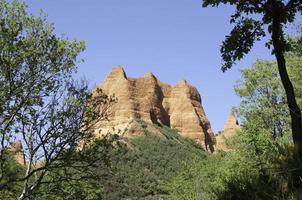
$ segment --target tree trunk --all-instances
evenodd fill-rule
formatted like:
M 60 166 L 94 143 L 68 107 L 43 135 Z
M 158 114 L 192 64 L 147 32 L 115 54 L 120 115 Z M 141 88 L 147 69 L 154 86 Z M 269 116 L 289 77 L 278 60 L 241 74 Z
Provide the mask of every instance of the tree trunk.
M 278 17 L 273 18 L 272 29 L 272 38 L 274 49 L 274 53 L 277 61 L 279 73 L 281 78 L 282 83 L 286 93 L 287 101 L 288 106 L 291 118 L 291 122 L 292 136 L 295 147 L 296 152 L 302 162 L 302 128 L 301 111 L 296 101 L 294 90 L 293 86 L 289 78 L 288 73 L 286 67 L 286 62 L 284 56 L 284 52 L 283 35 L 282 26 Z

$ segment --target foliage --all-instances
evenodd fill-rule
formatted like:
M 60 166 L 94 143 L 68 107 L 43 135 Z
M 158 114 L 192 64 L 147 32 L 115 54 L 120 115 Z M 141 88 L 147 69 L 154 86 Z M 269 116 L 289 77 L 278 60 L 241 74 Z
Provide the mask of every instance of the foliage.
M 35 16 L 27 13 L 26 4 L 16 0 L 12 1 L 0 0 L 0 85 L 1 89 L 0 95 L 0 190 L 11 184 L 10 182 L 23 182 L 23 188 L 20 192 L 20 200 L 34 195 L 35 191 L 48 175 L 51 170 L 63 168 L 70 164 L 71 155 L 78 147 L 80 142 L 88 139 L 94 122 L 104 119 L 107 109 L 114 100 L 97 90 L 94 96 L 90 95 L 85 82 L 79 83 L 73 79 L 78 61 L 78 56 L 85 48 L 84 42 L 66 39 L 55 34 L 53 25 L 47 22 L 44 15 Z M 5 151 L 16 139 L 21 140 L 26 160 L 25 173 L 14 180 L 4 178 L 10 171 L 5 167 L 10 160 L 5 155 Z M 85 105 L 94 105 L 93 109 Z
M 5 199 L 10 200 L 17 199 L 19 194 L 21 190 L 22 192 L 22 184 L 13 181 L 15 180 L 22 177 L 22 175 L 24 172 L 24 167 L 15 161 L 8 151 L 5 151 L 5 152 L 4 156 L 6 160 L 8 160 L 3 166 L 5 173 L 1 181 L 1 185 L 5 185 L 1 190 L 0 195 L 0 199 Z M 8 184 L 2 184 L 4 183 L 10 183 Z
M 237 82 L 235 89 L 236 94 L 242 99 L 241 104 L 235 109 L 243 121 L 250 118 L 258 118 L 266 128 L 271 130 L 271 134 L 275 137 L 289 131 L 290 130 L 289 123 L 290 123 L 289 114 L 286 104 L 286 98 L 278 72 L 276 62 L 259 60 L 250 68 L 241 69 L 243 79 Z M 298 105 L 302 107 L 302 84 L 301 80 L 302 72 L 302 58 L 291 54 L 287 56 L 288 70 L 289 75 L 293 82 L 297 99 Z
M 208 157 L 204 161 L 186 164 L 183 170 L 168 186 L 172 199 L 235 199 L 290 199 L 299 194 L 299 190 L 291 185 L 295 178 L 291 170 L 296 169 L 300 163 L 295 163 L 292 152 L 293 145 L 288 134 L 278 138 L 277 140 L 273 140 L 269 131 L 262 127 L 262 122 L 247 122 L 242 132 L 237 135 L 233 142 L 233 147 L 237 150 L 228 153 L 222 152 L 216 154 Z
M 201 147 L 190 140 L 181 138 L 175 131 L 167 127 L 160 127 L 140 121 L 141 125 L 145 128 L 145 135 L 133 138 L 127 138 L 119 137 L 115 138 L 114 142 L 106 145 L 102 142 L 100 144 L 87 149 L 93 161 L 88 169 L 68 172 L 71 177 L 81 176 L 81 178 L 72 182 L 69 179 L 51 187 L 46 185 L 47 189 L 41 188 L 45 195 L 36 197 L 39 199 L 87 199 L 91 200 L 96 199 L 105 199 L 109 200 L 122 199 L 165 199 L 168 195 L 165 187 L 165 183 L 176 175 L 181 168 L 183 163 L 193 159 L 200 161 L 205 158 L 206 154 Z M 159 133 L 147 132 L 150 126 L 155 126 Z M 51 188 L 55 189 L 50 195 L 49 192 Z
M 280 78 L 276 66 L 274 62 L 266 61 L 262 61 L 258 60 L 251 68 L 242 69 L 241 71 L 243 78 L 243 80 L 237 82 L 237 84 L 234 89 L 238 96 L 242 98 L 240 105 L 236 110 L 240 116 L 244 119 L 255 118 L 259 118 L 266 127 L 271 130 L 272 135 L 276 136 L 281 135 L 289 129 L 288 123 L 289 121 L 288 117 L 289 117 L 286 105 L 285 94 L 282 88 Z
M 247 1 L 225 0 L 203 0 L 203 6 L 217 6 L 221 4 L 229 4 L 235 6 L 235 13 L 231 16 L 230 23 L 235 24 L 233 29 L 222 44 L 220 51 L 223 59 L 222 70 L 225 71 L 233 66 L 236 61 L 242 59 L 251 49 L 255 42 L 259 40 L 268 33 L 271 35 L 271 39 L 265 44 L 269 48 L 273 46 L 272 54 L 274 54 L 276 58 L 278 69 L 282 84 L 285 90 L 286 98 L 291 120 L 292 137 L 295 145 L 295 150 L 298 155 L 300 160 L 302 160 L 302 123 L 301 110 L 297 103 L 293 85 L 289 77 L 287 70 L 287 66 L 285 58 L 286 51 L 296 49 L 295 46 L 291 46 L 285 38 L 284 27 L 295 20 L 297 16 L 302 15 L 302 7 L 301 0 L 259 0 Z
M 287 58 L 289 75 L 293 81 L 293 85 L 295 90 L 295 93 L 297 97 L 297 102 L 300 108 L 301 106 L 302 108 L 302 78 L 301 80 L 302 74 L 302 53 L 301 56 L 292 56 L 288 55 Z M 302 48 L 302 43 L 301 46 Z
M 81 151 L 75 152 L 70 155 L 71 159 L 69 159 L 70 164 L 63 167 L 51 171 L 44 181 L 47 183 L 40 186 L 35 194 L 34 198 L 38 200 L 49 199 L 62 200 L 85 199 L 90 200 L 99 199 L 103 199 L 104 195 L 104 181 L 112 176 L 111 161 L 110 162 L 111 157 L 116 151 L 118 143 L 115 143 L 117 139 L 117 135 L 109 135 L 101 139 L 96 139 L 89 144 L 90 145 Z
M 144 197 L 148 197 L 154 199 L 158 199 L 158 196 L 165 195 L 167 194 L 163 186 L 164 183 L 176 175 L 180 168 L 181 164 L 195 158 L 199 160 L 203 159 L 205 154 L 201 148 L 193 142 L 182 138 L 174 131 L 166 127 L 159 129 L 165 138 L 162 138 L 151 133 L 146 132 L 146 136 L 134 138 L 130 141 L 133 151 L 128 152 L 122 159 L 118 161 L 117 166 L 120 173 L 114 176 L 118 179 L 125 176 L 128 178 L 122 179 L 122 184 L 118 186 L 126 192 L 128 189 L 130 195 L 125 197 L 132 199 L 138 199 Z M 124 166 L 121 169 L 120 166 Z M 117 196 L 115 199 L 119 199 Z
M 245 54 L 249 53 L 255 41 L 259 40 L 266 35 L 265 32 L 265 28 L 271 35 L 273 32 L 273 27 L 276 25 L 272 22 L 277 19 L 281 26 L 294 21 L 298 14 L 302 14 L 302 6 L 299 0 L 292 0 L 288 1 L 280 0 L 274 0 L 270 1 L 266 0 L 247 1 L 225 0 L 203 0 L 203 7 L 212 6 L 218 6 L 221 4 L 229 4 L 235 6 L 235 11 L 230 20 L 230 23 L 235 24 L 233 29 L 229 35 L 226 38 L 221 47 L 222 58 L 224 63 L 222 67 L 223 71 L 231 68 L 235 61 L 243 58 Z M 287 43 L 284 38 L 284 34 L 282 30 L 280 30 L 280 39 L 282 43 L 280 50 L 284 52 L 287 48 Z M 266 44 L 269 46 L 273 43 L 270 41 Z M 273 45 L 276 51 L 277 46 Z
M 229 152 L 218 152 L 217 154 L 209 156 L 204 160 L 185 164 L 181 173 L 178 174 L 167 186 L 171 199 L 248 199 L 290 199 L 292 200 L 301 198 L 301 164 L 294 154 L 294 146 L 289 131 L 289 113 L 286 108 L 285 92 L 282 89 L 282 84 L 277 70 L 277 66 L 275 62 L 258 60 L 251 68 L 242 69 L 242 80 L 238 81 L 235 90 L 238 96 L 242 98 L 240 105 L 235 109 L 240 116 L 242 122 L 241 131 L 233 138 L 228 142 L 234 150 Z M 287 53 L 287 59 L 289 74 L 292 80 L 297 96 L 297 100 L 301 107 L 301 94 L 302 60 L 294 50 Z

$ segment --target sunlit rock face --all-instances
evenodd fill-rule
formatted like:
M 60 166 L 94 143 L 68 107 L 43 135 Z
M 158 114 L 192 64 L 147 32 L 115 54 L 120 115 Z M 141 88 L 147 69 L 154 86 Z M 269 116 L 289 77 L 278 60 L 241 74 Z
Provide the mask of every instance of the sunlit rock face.
M 110 132 L 119 130 L 120 133 L 129 136 L 141 135 L 142 131 L 133 129 L 133 120 L 141 120 L 162 126 L 164 125 L 178 130 L 180 135 L 190 138 L 203 144 L 212 151 L 215 143 L 215 138 L 209 121 L 206 116 L 201 104 L 201 98 L 197 89 L 185 81 L 181 81 L 174 86 L 171 86 L 158 80 L 152 73 L 148 73 L 140 78 L 129 78 L 121 66 L 113 68 L 111 72 L 101 84 L 97 88 L 102 89 L 103 92 L 109 95 L 113 95 L 117 98 L 117 102 L 112 107 L 107 121 L 103 120 L 98 123 L 95 130 L 95 135 L 101 135 Z
M 235 112 L 231 112 L 225 124 L 223 131 L 217 137 L 216 135 L 217 143 L 217 149 L 220 150 L 228 151 L 232 150 L 230 146 L 226 143 L 228 143 L 228 139 L 232 138 L 240 129 L 240 127 L 237 119 L 234 113 Z

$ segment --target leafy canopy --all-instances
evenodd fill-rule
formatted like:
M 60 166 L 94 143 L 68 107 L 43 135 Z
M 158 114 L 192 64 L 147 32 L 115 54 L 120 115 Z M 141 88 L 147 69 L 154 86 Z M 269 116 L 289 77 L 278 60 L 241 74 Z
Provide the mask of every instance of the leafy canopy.
M 302 13 L 302 4 L 300 0 L 236 0 L 203 0 L 203 7 L 212 6 L 218 7 L 221 4 L 228 4 L 236 7 L 235 13 L 231 16 L 230 23 L 235 25 L 230 34 L 227 36 L 220 49 L 223 61 L 222 70 L 225 71 L 233 66 L 237 60 L 241 60 L 251 49 L 254 43 L 265 36 L 267 30 L 271 35 L 272 31 L 272 23 L 274 18 L 278 16 L 279 22 L 283 25 L 294 21 L 297 13 Z M 287 46 L 284 38 L 284 34 L 281 29 L 281 38 L 282 44 L 280 47 L 282 52 L 286 51 Z M 270 47 L 271 41 L 269 41 L 266 46 Z
M 70 40 L 64 37 L 55 35 L 53 24 L 49 23 L 43 14 L 37 16 L 27 13 L 27 5 L 16 0 L 12 1 L 0 0 L 0 117 L 0 191 L 12 183 L 22 183 L 23 187 L 19 193 L 14 193 L 21 199 L 25 199 L 33 195 L 41 184 L 45 184 L 45 177 L 49 176 L 49 171 L 70 165 L 70 154 L 74 152 L 82 140 L 89 135 L 87 129 L 87 121 L 91 122 L 92 118 L 97 121 L 102 113 L 91 113 L 97 110 L 97 106 L 92 109 L 87 109 L 86 104 L 102 106 L 110 101 L 104 94 L 92 99 L 85 83 L 78 83 L 73 77 L 79 61 L 78 56 L 84 49 L 85 45 L 83 41 Z M 23 171 L 17 176 L 13 176 L 9 179 L 6 178 L 11 170 L 7 167 L 11 160 L 5 155 L 5 151 L 17 140 L 21 140 L 26 162 Z

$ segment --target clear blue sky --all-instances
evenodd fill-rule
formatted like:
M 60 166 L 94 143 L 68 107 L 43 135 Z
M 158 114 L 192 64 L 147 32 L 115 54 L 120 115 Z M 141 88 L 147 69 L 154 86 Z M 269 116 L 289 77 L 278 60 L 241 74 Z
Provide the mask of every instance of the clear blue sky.
M 41 9 L 48 14 L 48 21 L 54 23 L 58 34 L 64 33 L 68 38 L 86 40 L 87 50 L 81 55 L 86 61 L 79 65 L 79 74 L 87 79 L 91 85 L 99 84 L 115 65 L 123 65 L 128 77 L 139 77 L 149 71 L 153 72 L 158 79 L 173 85 L 183 78 L 191 84 L 197 87 L 202 97 L 202 104 L 215 132 L 221 130 L 232 107 L 237 105 L 240 100 L 233 91 L 234 84 L 240 77 L 239 68 L 249 66 L 258 58 L 266 59 L 271 58 L 270 52 L 264 47 L 263 42 L 257 43 L 250 54 L 230 70 L 223 74 L 220 69 L 221 59 L 219 51 L 220 46 L 226 34 L 233 28 L 229 23 L 229 17 L 233 11 L 231 7 L 224 6 L 217 8 L 202 8 L 200 0 L 47 0 L 26 0 L 30 11 L 36 13 Z

